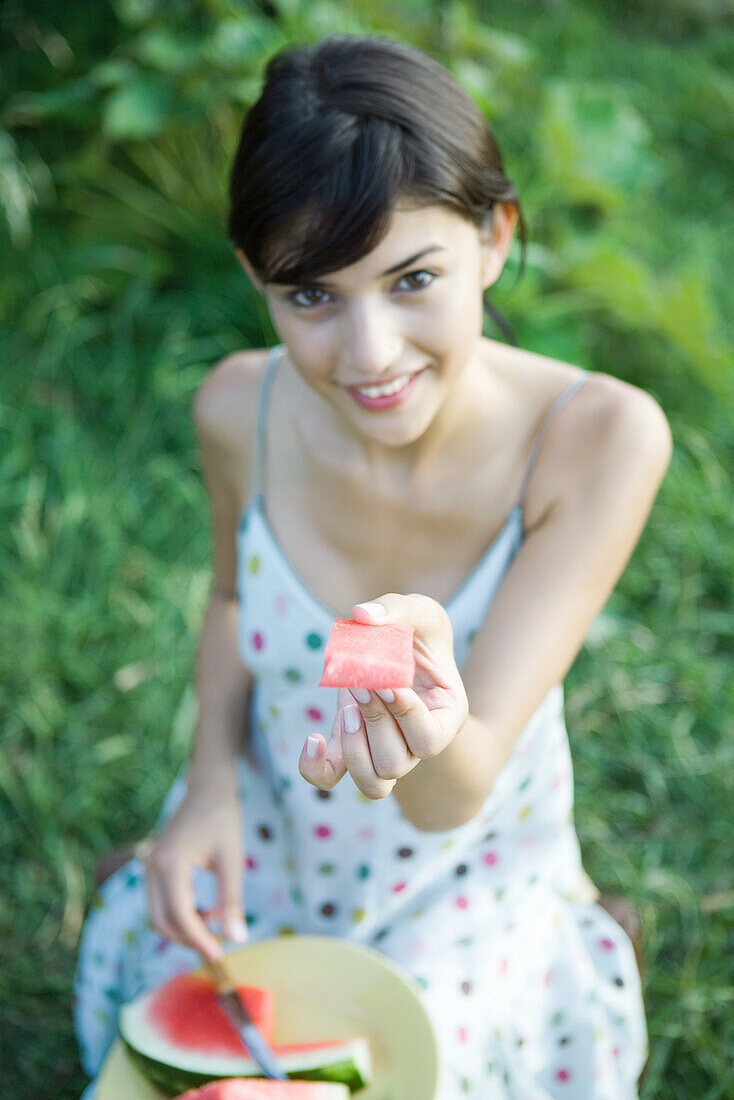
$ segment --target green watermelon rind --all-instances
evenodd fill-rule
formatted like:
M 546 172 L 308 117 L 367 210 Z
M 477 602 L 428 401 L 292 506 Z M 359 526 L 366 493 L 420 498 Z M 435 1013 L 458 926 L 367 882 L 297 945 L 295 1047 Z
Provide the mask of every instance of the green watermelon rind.
M 210 1082 L 230 1078 L 262 1078 L 261 1070 L 245 1049 L 239 1054 L 211 1054 L 171 1042 L 148 1018 L 151 1003 L 159 996 L 161 986 L 143 993 L 121 1007 L 118 1020 L 118 1033 L 126 1048 L 147 1079 L 167 1095 L 173 1096 Z M 346 1086 L 350 1092 L 358 1091 L 371 1083 L 372 1063 L 369 1045 L 366 1037 L 353 1037 L 316 1042 L 283 1044 L 273 1050 L 282 1070 L 291 1080 L 330 1083 Z
M 151 1084 L 169 1097 L 175 1097 L 192 1088 L 198 1088 L 215 1080 L 228 1078 L 233 1075 L 229 1072 L 220 1076 L 208 1070 L 204 1073 L 180 1068 L 141 1053 L 122 1036 L 122 1040 L 133 1061 Z M 354 1059 L 347 1060 L 325 1064 L 316 1068 L 300 1070 L 294 1069 L 287 1073 L 289 1080 L 318 1081 L 345 1085 L 351 1093 L 365 1088 L 370 1082 L 360 1071 Z M 249 1074 L 243 1072 L 238 1075 L 244 1077 L 259 1077 L 258 1073 Z
M 214 1078 L 186 1070 L 179 1070 L 172 1066 L 160 1062 L 142 1054 L 122 1038 L 126 1050 L 133 1062 L 150 1083 L 168 1097 L 176 1097 L 192 1088 L 197 1088 L 207 1083 Z

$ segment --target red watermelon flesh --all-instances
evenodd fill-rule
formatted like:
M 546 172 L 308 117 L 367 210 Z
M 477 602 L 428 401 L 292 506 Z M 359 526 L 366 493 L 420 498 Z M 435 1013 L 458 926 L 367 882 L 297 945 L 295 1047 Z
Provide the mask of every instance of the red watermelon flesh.
M 333 624 L 325 651 L 324 670 L 318 686 L 353 687 L 368 689 L 412 687 L 415 673 L 413 645 L 414 628 L 395 624 L 379 625 L 360 624 L 351 620 L 337 619 Z
M 344 1085 L 315 1082 L 292 1081 L 284 1082 L 261 1079 L 226 1079 L 206 1085 L 200 1089 L 187 1091 L 176 1100 L 341 1100 L 349 1095 L 349 1090 Z
M 213 1054 L 230 1054 L 241 1056 L 246 1048 L 217 1002 L 215 987 L 207 977 L 194 974 L 184 974 L 174 978 L 162 985 L 152 998 L 147 1013 L 147 1018 L 161 1036 L 177 1047 Z M 238 986 L 238 993 L 251 1017 L 268 1042 L 272 1041 L 273 1019 L 273 995 L 269 991 L 252 987 Z

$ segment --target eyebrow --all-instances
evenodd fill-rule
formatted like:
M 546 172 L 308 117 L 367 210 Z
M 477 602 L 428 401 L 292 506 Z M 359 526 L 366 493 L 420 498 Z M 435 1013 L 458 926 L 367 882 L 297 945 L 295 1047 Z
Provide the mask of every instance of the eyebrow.
M 425 248 L 395 265 L 382 273 L 381 278 L 394 274 L 417 261 L 429 253 L 436 251 L 446 251 L 445 247 L 435 244 Z M 318 279 L 310 279 L 308 280 L 302 280 L 298 285 L 304 287 L 308 287 L 330 289 L 335 288 L 335 284 Z

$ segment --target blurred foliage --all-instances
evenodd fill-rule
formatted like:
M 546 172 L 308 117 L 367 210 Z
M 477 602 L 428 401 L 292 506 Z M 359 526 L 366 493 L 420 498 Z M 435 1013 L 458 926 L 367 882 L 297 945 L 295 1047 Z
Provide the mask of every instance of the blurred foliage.
M 61 213 L 70 240 L 108 245 L 111 238 L 159 256 L 158 287 L 181 271 L 181 261 L 214 269 L 225 265 L 226 174 L 245 109 L 257 95 L 262 68 L 269 55 L 293 40 L 314 41 L 333 30 L 386 33 L 430 50 L 452 69 L 494 124 L 529 215 L 532 241 L 529 279 L 516 295 L 505 278 L 494 293 L 534 351 L 591 363 L 588 322 L 653 335 L 672 350 L 671 368 L 694 371 L 719 397 L 732 392 L 723 318 L 732 314 L 731 281 L 721 278 L 731 247 L 708 212 L 729 213 L 734 107 L 734 79 L 724 65 L 701 66 L 683 42 L 672 59 L 667 44 L 643 39 L 599 74 L 598 58 L 584 46 L 600 27 L 592 4 L 549 3 L 537 34 L 538 13 L 525 36 L 511 29 L 512 18 L 457 0 L 444 3 L 286 0 L 265 4 L 203 0 L 116 0 L 92 29 L 72 6 L 52 21 L 27 17 L 18 3 L 5 5 L 2 22 L 34 61 L 5 82 L 0 135 L 0 202 L 10 243 L 19 249 L 30 247 L 30 211 Z M 731 41 L 730 21 L 723 5 L 678 3 L 671 19 L 683 28 L 696 19 Z M 625 23 L 644 22 L 651 4 L 619 9 Z M 703 159 L 695 179 L 687 179 L 686 144 Z M 117 293 L 120 285 L 100 270 L 97 283 Z M 676 217 L 671 208 L 685 188 L 690 200 Z
M 651 1060 L 643 1097 L 730 1096 L 734 1014 L 732 685 L 731 498 L 734 403 L 728 322 L 734 314 L 731 216 L 734 98 L 734 24 L 728 0 L 516 0 L 512 5 L 460 0 L 102 0 L 93 7 L 71 0 L 6 1 L 0 8 L 0 331 L 5 355 L 0 421 L 3 498 L 0 556 L 8 609 L 0 644 L 0 706 L 5 714 L 0 752 L 0 837 L 7 857 L 0 872 L 0 923 L 3 1096 L 78 1096 L 82 1086 L 68 1009 L 73 962 L 96 855 L 147 832 L 189 747 L 197 712 L 192 687 L 194 651 L 209 584 L 209 517 L 190 420 L 191 397 L 212 363 L 234 348 L 267 344 L 275 337 L 265 310 L 233 257 L 224 232 L 228 170 L 245 110 L 258 94 L 264 62 L 282 46 L 340 31 L 388 34 L 422 47 L 449 66 L 491 120 L 530 227 L 527 268 L 519 283 L 517 246 L 493 295 L 526 348 L 621 377 L 655 395 L 669 416 L 676 444 L 674 460 L 636 553 L 567 678 L 568 717 L 577 774 L 577 820 L 587 865 L 595 881 L 634 900 L 645 922 Z

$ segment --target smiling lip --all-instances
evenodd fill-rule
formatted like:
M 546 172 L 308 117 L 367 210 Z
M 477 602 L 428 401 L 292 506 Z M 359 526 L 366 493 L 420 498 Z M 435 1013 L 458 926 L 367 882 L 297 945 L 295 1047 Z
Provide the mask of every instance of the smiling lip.
M 387 385 L 393 382 L 409 373 L 404 371 L 389 378 L 380 378 L 376 380 L 364 381 L 357 383 L 343 384 L 346 388 L 351 389 L 368 388 L 374 386 L 382 386 Z M 415 374 L 421 373 L 419 370 L 411 374 L 411 382 Z
M 415 385 L 418 378 L 424 371 L 420 370 L 412 374 L 403 388 L 392 394 L 384 396 L 371 398 L 361 393 L 354 387 L 346 387 L 354 399 L 363 407 L 375 409 L 387 409 L 403 403 L 408 397 Z

